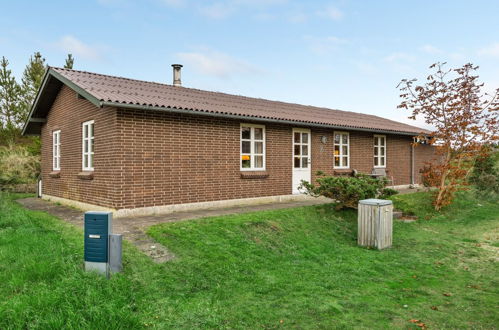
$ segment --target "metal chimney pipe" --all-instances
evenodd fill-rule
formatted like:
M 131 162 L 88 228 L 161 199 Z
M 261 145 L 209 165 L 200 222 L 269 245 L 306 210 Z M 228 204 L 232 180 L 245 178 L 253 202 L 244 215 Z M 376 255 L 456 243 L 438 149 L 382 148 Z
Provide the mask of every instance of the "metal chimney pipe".
M 184 66 L 180 64 L 173 64 L 171 65 L 173 68 L 173 86 L 181 86 L 181 68 Z

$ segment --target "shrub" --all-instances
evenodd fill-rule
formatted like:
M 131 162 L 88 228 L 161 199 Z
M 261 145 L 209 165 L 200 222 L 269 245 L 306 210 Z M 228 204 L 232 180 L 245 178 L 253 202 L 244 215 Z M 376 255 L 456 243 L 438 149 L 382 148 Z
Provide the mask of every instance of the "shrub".
M 322 196 L 336 200 L 338 203 L 335 209 L 348 208 L 357 208 L 359 200 L 370 198 L 375 198 L 385 186 L 387 182 L 385 178 L 376 179 L 366 175 L 358 175 L 354 177 L 319 176 L 316 180 L 317 184 L 312 184 L 302 180 L 301 188 L 305 189 L 305 193 L 315 197 Z
M 381 190 L 381 194 L 377 197 L 381 199 L 386 199 L 391 196 L 395 195 L 399 193 L 397 190 L 390 188 L 384 188 Z
M 441 174 L 440 170 L 430 164 L 427 164 L 423 166 L 424 167 L 420 170 L 421 176 L 421 178 L 423 186 L 428 188 L 431 187 L 436 187 L 440 181 L 441 178 Z
M 490 150 L 476 160 L 474 167 L 469 179 L 470 183 L 474 184 L 478 192 L 483 195 L 499 194 L 499 171 L 497 167 L 499 162 L 499 151 L 495 151 Z
M 11 184 L 31 183 L 35 182 L 40 172 L 40 163 L 39 156 L 33 154 L 24 146 L 11 145 L 7 146 L 0 146 L 0 185 Z

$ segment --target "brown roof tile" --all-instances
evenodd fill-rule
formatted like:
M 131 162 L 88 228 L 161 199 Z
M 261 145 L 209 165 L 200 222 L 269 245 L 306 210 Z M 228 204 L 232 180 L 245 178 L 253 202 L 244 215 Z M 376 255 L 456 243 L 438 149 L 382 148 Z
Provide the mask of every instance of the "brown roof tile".
M 362 129 L 399 132 L 404 133 L 429 133 L 426 130 L 413 126 L 372 115 L 282 102 L 207 91 L 183 87 L 177 87 L 170 85 L 86 72 L 52 67 L 51 69 L 78 86 L 100 101 L 142 106 L 148 106 L 164 108 L 172 108 L 245 117 L 298 122 L 356 129 Z

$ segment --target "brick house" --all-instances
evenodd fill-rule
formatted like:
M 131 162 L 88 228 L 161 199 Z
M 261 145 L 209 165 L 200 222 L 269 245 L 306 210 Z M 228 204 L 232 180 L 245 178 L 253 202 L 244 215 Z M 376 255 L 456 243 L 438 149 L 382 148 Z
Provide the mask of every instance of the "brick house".
M 24 135 L 40 135 L 42 143 L 41 191 L 44 198 L 72 204 L 87 209 L 112 209 L 116 215 L 164 212 L 190 207 L 206 207 L 289 199 L 299 196 L 298 186 L 301 180 L 313 181 L 318 169 L 331 175 L 354 171 L 368 173 L 381 168 L 392 179 L 395 186 L 415 184 L 420 182 L 419 168 L 434 155 L 429 145 L 412 146 L 414 136 L 428 132 L 417 127 L 370 115 L 198 90 L 180 86 L 180 65 L 174 65 L 174 85 L 162 84 L 52 67 L 48 69 L 23 131 Z

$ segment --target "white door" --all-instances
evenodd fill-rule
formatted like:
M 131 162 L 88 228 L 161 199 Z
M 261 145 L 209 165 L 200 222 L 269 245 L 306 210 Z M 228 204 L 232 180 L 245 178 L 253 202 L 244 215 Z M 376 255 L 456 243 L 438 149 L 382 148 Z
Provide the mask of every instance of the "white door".
M 293 128 L 293 155 L 292 164 L 293 168 L 292 179 L 292 188 L 293 194 L 298 194 L 304 192 L 297 189 L 300 185 L 302 180 L 310 182 L 311 180 L 311 133 L 309 129 L 303 129 Z

